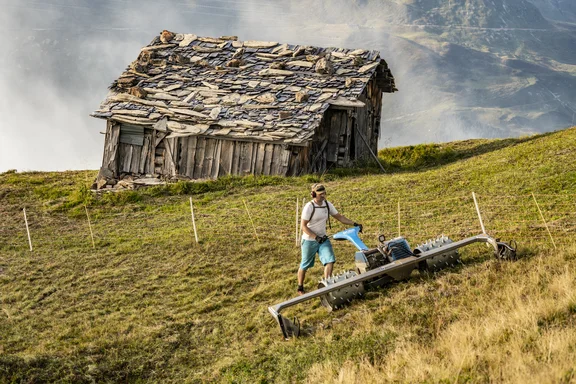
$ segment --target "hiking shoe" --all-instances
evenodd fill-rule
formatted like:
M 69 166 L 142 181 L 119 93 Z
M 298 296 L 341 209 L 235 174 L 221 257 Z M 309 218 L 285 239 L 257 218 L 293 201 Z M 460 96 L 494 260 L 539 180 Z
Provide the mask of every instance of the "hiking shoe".
M 297 291 L 298 295 L 303 295 L 305 293 L 304 288 L 302 285 L 299 285 Z

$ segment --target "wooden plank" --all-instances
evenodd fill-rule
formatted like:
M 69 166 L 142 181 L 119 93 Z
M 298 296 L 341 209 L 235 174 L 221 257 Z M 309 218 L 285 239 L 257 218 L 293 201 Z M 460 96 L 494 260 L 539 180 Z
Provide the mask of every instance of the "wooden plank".
M 330 120 L 330 126 L 329 133 L 328 142 L 326 150 L 326 156 L 328 161 L 335 162 L 337 161 L 338 148 L 339 144 L 339 138 L 341 129 L 342 119 L 342 115 L 346 113 L 345 111 L 333 111 Z
M 166 138 L 164 141 L 165 147 L 164 164 L 163 169 L 163 173 L 166 175 L 175 176 L 176 168 L 174 158 L 174 152 L 176 144 L 176 138 Z
M 273 156 L 274 144 L 265 144 L 264 158 L 263 161 L 263 174 L 265 175 L 269 175 L 271 174 L 271 170 L 272 160 Z
M 280 162 L 279 160 L 278 173 L 279 175 L 286 176 L 288 172 L 291 155 L 291 150 L 287 149 L 284 149 L 281 145 L 277 146 L 281 149 Z
M 150 143 L 148 148 L 147 159 L 147 168 L 146 173 L 153 174 L 155 173 L 155 168 L 154 164 L 155 156 L 155 151 L 154 142 L 155 136 L 154 131 L 152 131 L 149 137 L 150 137 Z
M 107 129 L 105 139 L 105 146 L 103 158 L 102 166 L 112 171 L 117 178 L 119 174 L 119 147 L 120 125 L 117 123 L 108 120 L 107 125 Z
M 178 142 L 177 167 L 177 174 L 182 175 L 187 175 L 187 165 L 189 145 L 188 146 L 189 137 L 181 137 Z
M 233 161 L 233 157 L 235 142 L 227 140 L 221 140 L 222 146 L 220 158 L 220 174 L 225 174 L 230 175 Z
M 154 147 L 158 147 L 163 140 L 168 134 L 169 133 L 165 132 L 156 131 L 156 136 L 155 138 Z
M 130 172 L 134 174 L 138 174 L 138 172 L 140 165 L 140 159 L 142 150 L 142 146 L 134 145 L 132 145 L 132 157 L 131 161 Z
M 232 158 L 232 161 L 230 169 L 230 173 L 233 175 L 239 175 L 240 173 L 239 169 L 240 159 L 241 146 L 242 142 L 234 142 Z
M 249 142 L 243 142 L 239 145 L 241 146 L 240 154 L 239 175 L 246 175 L 251 173 L 252 155 L 252 151 L 253 145 Z
M 202 178 L 210 178 L 211 176 L 213 162 L 216 144 L 216 140 L 212 139 L 206 139 L 206 143 L 203 161 L 202 172 Z
M 193 179 L 195 163 L 195 158 L 197 142 L 197 137 L 195 136 L 190 136 L 188 139 L 188 147 L 186 163 L 186 171 L 185 175 Z
M 264 164 L 264 160 L 266 143 L 258 143 L 256 151 L 255 160 L 254 174 L 258 175 L 262 175 L 263 174 Z
M 139 162 L 138 173 L 143 174 L 148 173 L 146 169 L 147 163 L 148 165 L 147 158 L 149 150 L 150 141 L 150 137 L 149 133 L 144 135 L 144 140 L 140 155 Z
M 132 147 L 131 145 L 123 143 L 119 145 L 119 171 L 123 173 L 129 173 L 130 171 L 131 162 L 132 158 Z
M 201 178 L 203 173 L 202 170 L 206 143 L 206 139 L 205 138 L 201 138 L 199 137 L 197 141 L 195 161 L 194 168 L 193 178 L 196 179 Z
M 280 175 L 281 173 L 281 169 L 283 154 L 284 149 L 283 149 L 282 145 L 274 145 L 273 153 L 272 157 L 271 172 L 272 175 Z
M 214 179 L 218 178 L 221 172 L 222 172 L 220 164 L 221 154 L 223 141 L 221 140 L 216 140 L 216 145 L 215 154 L 213 159 L 213 163 L 211 177 Z
M 361 138 L 359 136 L 357 131 L 354 133 L 355 159 L 359 159 L 363 157 L 366 151 L 366 147 Z M 359 131 L 364 134 L 366 127 L 366 111 L 362 108 L 358 108 L 356 116 L 356 126 Z

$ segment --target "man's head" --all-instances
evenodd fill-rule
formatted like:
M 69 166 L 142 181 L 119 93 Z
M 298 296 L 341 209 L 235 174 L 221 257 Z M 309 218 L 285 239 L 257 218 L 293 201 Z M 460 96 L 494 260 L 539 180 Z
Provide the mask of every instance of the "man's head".
M 324 186 L 324 185 L 317 183 L 318 184 L 314 184 L 311 188 L 311 195 L 314 199 L 315 198 L 318 196 L 324 196 L 324 198 L 326 194 L 326 190 Z

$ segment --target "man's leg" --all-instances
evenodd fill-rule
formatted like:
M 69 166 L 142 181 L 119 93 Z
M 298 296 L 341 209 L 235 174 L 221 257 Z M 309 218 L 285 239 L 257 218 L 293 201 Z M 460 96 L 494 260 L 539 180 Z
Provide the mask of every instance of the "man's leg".
M 314 259 L 319 245 L 316 241 L 302 240 L 301 246 L 302 256 L 301 264 L 300 265 L 297 276 L 298 280 L 298 293 L 303 295 L 304 291 L 304 285 L 306 270 L 314 266 Z
M 318 251 L 319 256 L 320 260 L 324 266 L 324 277 L 327 278 L 331 276 L 333 270 L 333 266 L 335 262 L 335 257 L 332 246 L 329 240 L 321 244 Z
M 328 278 L 329 277 L 332 275 L 333 267 L 334 263 L 327 263 L 324 267 L 324 278 Z
M 298 274 L 298 284 L 299 286 L 303 286 L 305 278 L 306 272 L 307 271 L 299 267 Z

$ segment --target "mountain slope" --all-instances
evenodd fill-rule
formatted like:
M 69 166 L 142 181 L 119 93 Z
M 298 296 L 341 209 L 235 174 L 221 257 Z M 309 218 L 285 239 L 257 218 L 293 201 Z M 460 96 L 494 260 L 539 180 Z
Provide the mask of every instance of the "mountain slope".
M 345 169 L 322 176 L 331 200 L 345 215 L 365 224 L 364 242 L 373 246 L 377 234 L 397 235 L 399 206 L 401 232 L 413 245 L 443 232 L 456 240 L 481 231 L 470 193 L 476 191 L 487 230 L 491 234 L 519 241 L 519 261 L 498 263 L 484 245 L 462 248 L 462 266 L 433 275 L 414 274 L 413 279 L 373 293 L 340 311 L 327 314 L 317 301 L 302 304 L 285 314 L 299 316 L 309 336 L 283 342 L 279 328 L 265 308 L 293 296 L 300 250 L 294 245 L 295 199 L 304 197 L 310 184 L 319 180 L 316 175 L 297 178 L 233 178 L 201 183 L 177 183 L 170 186 L 94 196 L 85 189 L 97 172 L 0 174 L 0 307 L 0 382 L 115 382 L 398 382 L 447 381 L 556 382 L 573 380 L 576 338 L 576 218 L 573 207 L 576 190 L 576 128 L 518 139 L 469 141 L 384 150 L 380 156 L 391 173 L 344 176 Z M 337 270 L 353 268 L 353 246 L 336 242 Z M 193 202 L 201 244 L 193 242 L 189 197 Z M 30 252 L 21 208 L 26 207 L 34 250 Z M 322 268 L 311 269 L 305 287 L 313 290 Z M 554 250 L 547 229 L 556 241 Z M 332 233 L 344 228 L 335 224 Z M 539 210 L 549 226 L 544 227 Z
M 574 124 L 576 116 L 576 50 L 572 49 L 576 42 L 576 29 L 570 15 L 571 6 L 551 1 L 503 0 L 431 1 L 404 1 L 407 21 L 398 19 L 395 24 L 381 24 L 381 31 L 390 34 L 390 42 L 383 50 L 397 80 L 400 93 L 385 97 L 381 144 L 449 141 L 474 137 L 503 137 L 563 128 Z M 438 100 L 436 94 L 444 95 Z M 541 13 L 546 10 L 547 18 Z

